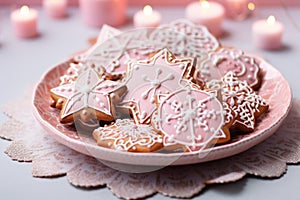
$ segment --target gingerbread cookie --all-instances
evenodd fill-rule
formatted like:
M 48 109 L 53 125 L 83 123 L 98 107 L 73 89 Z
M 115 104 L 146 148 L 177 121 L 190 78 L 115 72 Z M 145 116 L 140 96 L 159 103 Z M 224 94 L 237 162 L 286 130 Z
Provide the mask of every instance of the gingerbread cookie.
M 218 88 L 221 92 L 222 97 L 222 101 L 228 105 L 232 112 L 235 118 L 233 124 L 234 128 L 236 128 L 244 132 L 249 132 L 254 131 L 256 119 L 268 110 L 268 105 L 263 98 L 256 94 L 253 90 L 247 83 L 246 81 L 242 81 L 237 78 L 234 72 L 228 72 L 222 79 L 221 81 L 215 80 L 208 82 L 207 85 L 208 88 Z
M 168 48 L 176 56 L 183 57 L 187 57 L 185 56 L 196 58 L 197 60 L 201 60 L 205 58 L 208 52 L 215 51 L 220 45 L 217 39 L 209 32 L 205 26 L 197 25 L 189 21 L 184 19 L 180 19 L 170 23 L 171 24 L 161 26 L 152 32 L 149 37 L 152 42 L 157 46 L 161 48 Z
M 158 108 L 159 126 L 160 130 L 164 135 L 164 146 L 176 145 L 177 144 L 182 145 L 189 151 L 198 151 L 206 147 L 215 137 L 222 127 L 224 118 L 223 109 L 222 105 L 216 97 L 216 96 L 211 93 L 195 89 L 189 86 L 187 86 L 169 94 L 167 97 L 162 100 Z
M 97 72 L 92 69 L 90 69 L 80 74 L 78 78 L 75 82 L 59 86 L 51 89 L 51 96 L 53 99 L 57 108 L 61 109 L 60 116 L 60 122 L 65 123 L 73 122 L 74 118 L 78 117 L 84 121 L 89 121 L 91 117 L 95 117 L 100 120 L 109 121 L 114 120 L 114 108 L 113 103 L 119 100 L 118 91 L 124 92 L 125 88 L 126 87 L 122 86 L 117 82 L 106 80 L 99 76 Z
M 201 82 L 205 81 L 206 82 L 215 79 L 219 79 L 230 71 L 234 72 L 239 79 L 248 83 L 248 85 L 254 89 L 258 89 L 261 84 L 259 61 L 252 56 L 245 54 L 241 49 L 223 47 L 214 52 L 210 52 L 206 58 L 198 63 L 197 68 L 195 74 L 195 79 Z
M 124 84 L 127 88 L 127 92 L 118 106 L 121 110 L 129 112 L 132 114 L 134 119 L 137 124 L 150 123 L 151 114 L 156 110 L 156 96 L 163 93 L 171 92 L 181 87 L 181 81 L 190 79 L 192 77 L 193 67 L 193 59 L 185 58 L 187 59 L 176 59 L 171 52 L 166 49 L 163 49 L 155 54 L 153 57 L 148 60 L 133 62 L 128 65 L 128 73 Z
M 98 145 L 104 147 L 114 149 L 119 151 L 140 152 L 152 152 L 160 149 L 163 145 L 163 139 L 162 135 L 157 132 L 153 129 L 151 125 L 139 124 L 140 125 L 135 124 L 133 120 L 129 119 L 117 119 L 116 122 L 104 127 L 100 127 L 93 132 L 93 136 L 96 140 Z

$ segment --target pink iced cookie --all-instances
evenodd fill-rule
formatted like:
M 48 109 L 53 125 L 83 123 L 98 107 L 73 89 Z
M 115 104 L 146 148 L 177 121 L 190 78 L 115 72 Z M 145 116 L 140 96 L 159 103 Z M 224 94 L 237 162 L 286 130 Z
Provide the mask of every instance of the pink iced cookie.
M 193 66 L 193 59 L 176 59 L 167 49 L 163 49 L 154 55 L 153 57 L 148 60 L 133 62 L 128 65 L 128 74 L 125 83 L 127 88 L 127 92 L 119 106 L 122 110 L 128 111 L 132 114 L 134 119 L 137 124 L 150 123 L 150 118 L 156 107 L 156 98 L 158 94 L 172 92 L 180 87 L 184 79 L 188 79 L 192 76 Z
M 185 146 L 186 149 L 190 151 L 199 151 L 212 141 L 222 128 L 224 118 L 223 107 L 216 97 L 210 93 L 190 87 L 184 87 L 170 94 L 162 100 L 158 108 L 159 126 L 161 132 L 165 135 L 164 142 L 164 146 L 168 146 L 178 144 Z
M 95 70 L 90 69 L 85 71 L 79 75 L 77 80 L 73 83 L 62 85 L 51 89 L 51 96 L 55 102 L 61 106 L 60 119 L 61 123 L 66 123 L 73 122 L 74 118 L 78 117 L 85 121 L 89 121 L 92 115 L 100 120 L 109 121 L 114 120 L 114 115 L 113 102 L 118 99 L 116 91 L 125 89 L 123 87 L 119 87 L 120 83 L 100 78 Z
M 198 68 L 195 73 L 195 79 L 201 81 L 199 82 L 205 81 L 209 81 L 215 79 L 219 79 L 224 76 L 227 72 L 231 71 L 235 73 L 236 77 L 243 81 L 246 81 L 250 87 L 254 89 L 258 89 L 261 83 L 259 62 L 253 57 L 246 54 L 241 50 L 239 49 L 222 47 L 216 52 L 209 53 L 207 58 L 205 59 L 197 66 Z
M 162 26 L 153 31 L 149 37 L 153 42 L 155 44 L 158 46 L 170 49 L 172 53 L 176 56 L 185 57 L 187 56 L 197 58 L 197 60 L 201 60 L 201 59 L 205 58 L 208 52 L 215 51 L 220 46 L 218 40 L 208 31 L 206 27 L 199 25 L 197 25 L 187 20 L 181 19 L 182 20 L 177 20 L 167 25 Z

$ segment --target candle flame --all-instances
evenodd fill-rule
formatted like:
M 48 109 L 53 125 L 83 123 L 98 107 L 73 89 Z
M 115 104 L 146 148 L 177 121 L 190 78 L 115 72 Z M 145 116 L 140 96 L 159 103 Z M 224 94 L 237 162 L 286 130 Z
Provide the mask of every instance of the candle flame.
M 143 11 L 145 15 L 150 16 L 152 14 L 153 10 L 151 6 L 150 5 L 146 5 L 143 10 Z
M 27 5 L 23 5 L 20 9 L 20 14 L 23 15 L 29 13 L 29 7 Z
M 267 20 L 268 25 L 274 25 L 276 21 L 276 18 L 272 15 L 268 17 Z
M 248 8 L 250 11 L 254 11 L 255 9 L 255 4 L 253 2 L 249 2 L 248 4 Z
M 206 0 L 200 0 L 201 7 L 205 9 L 208 9 L 210 6 L 209 2 Z

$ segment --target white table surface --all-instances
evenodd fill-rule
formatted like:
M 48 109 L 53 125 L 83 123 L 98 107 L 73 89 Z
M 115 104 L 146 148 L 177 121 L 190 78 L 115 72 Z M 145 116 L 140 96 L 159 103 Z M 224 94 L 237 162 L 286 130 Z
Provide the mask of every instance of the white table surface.
M 99 30 L 89 28 L 82 24 L 77 8 L 69 8 L 69 18 L 57 21 L 46 18 L 44 11 L 40 10 L 39 25 L 40 37 L 30 40 L 20 40 L 13 35 L 9 19 L 10 8 L 0 8 L 0 88 L 1 94 L 0 105 L 21 96 L 26 88 L 35 83 L 49 67 L 61 61 L 71 54 L 87 47 L 87 39 L 96 36 Z M 300 8 L 288 8 L 289 14 L 282 8 L 259 8 L 255 15 L 243 21 L 226 20 L 224 24 L 227 34 L 219 40 L 225 45 L 233 45 L 262 56 L 279 69 L 289 82 L 292 88 L 295 97 L 300 98 L 300 30 L 295 27 L 289 16 L 296 20 L 300 18 Z M 41 199 L 45 200 L 52 199 L 70 199 L 74 200 L 85 199 L 118 199 L 106 188 L 87 190 L 79 189 L 70 185 L 65 177 L 49 179 L 33 178 L 31 174 L 31 164 L 14 162 L 3 152 L 8 145 L 8 141 L 0 140 L 0 199 Z M 262 179 L 254 177 L 247 177 L 240 181 L 231 184 L 209 186 L 195 198 L 203 200 L 212 199 L 219 199 L 223 200 L 232 199 L 270 199 L 274 200 L 285 199 L 300 199 L 300 165 L 288 166 L 286 174 L 279 179 Z M 270 14 L 274 14 L 285 26 L 284 41 L 284 48 L 278 51 L 265 51 L 256 49 L 253 45 L 251 39 L 251 24 L 257 19 L 266 17 Z M 183 8 L 157 8 L 163 14 L 163 22 L 166 23 L 184 16 Z M 132 27 L 131 23 L 132 15 L 137 9 L 132 7 L 128 12 L 129 19 L 127 25 L 121 28 L 126 30 Z M 158 194 L 149 199 L 170 199 Z M 0 114 L 0 123 L 6 119 Z M 296 23 L 300 24 L 299 19 Z

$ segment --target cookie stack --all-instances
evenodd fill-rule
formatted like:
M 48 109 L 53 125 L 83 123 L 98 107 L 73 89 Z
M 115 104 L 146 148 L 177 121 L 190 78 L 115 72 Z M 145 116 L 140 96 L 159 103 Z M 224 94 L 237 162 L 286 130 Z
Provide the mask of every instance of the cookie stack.
M 268 104 L 257 93 L 263 79 L 258 60 L 237 48 L 221 46 L 217 40 L 202 26 L 196 25 L 184 20 L 180 20 L 155 29 L 144 29 L 123 33 L 97 44 L 85 53 L 75 57 L 74 61 L 64 75 L 60 79 L 60 84 L 50 91 L 53 100 L 52 106 L 60 110 L 60 123 L 78 124 L 87 130 L 92 130 L 93 136 L 99 146 L 114 149 L 118 151 L 139 152 L 175 152 L 182 151 L 191 152 L 200 151 L 205 148 L 230 142 L 233 134 L 245 134 L 255 130 L 257 119 L 268 110 Z

